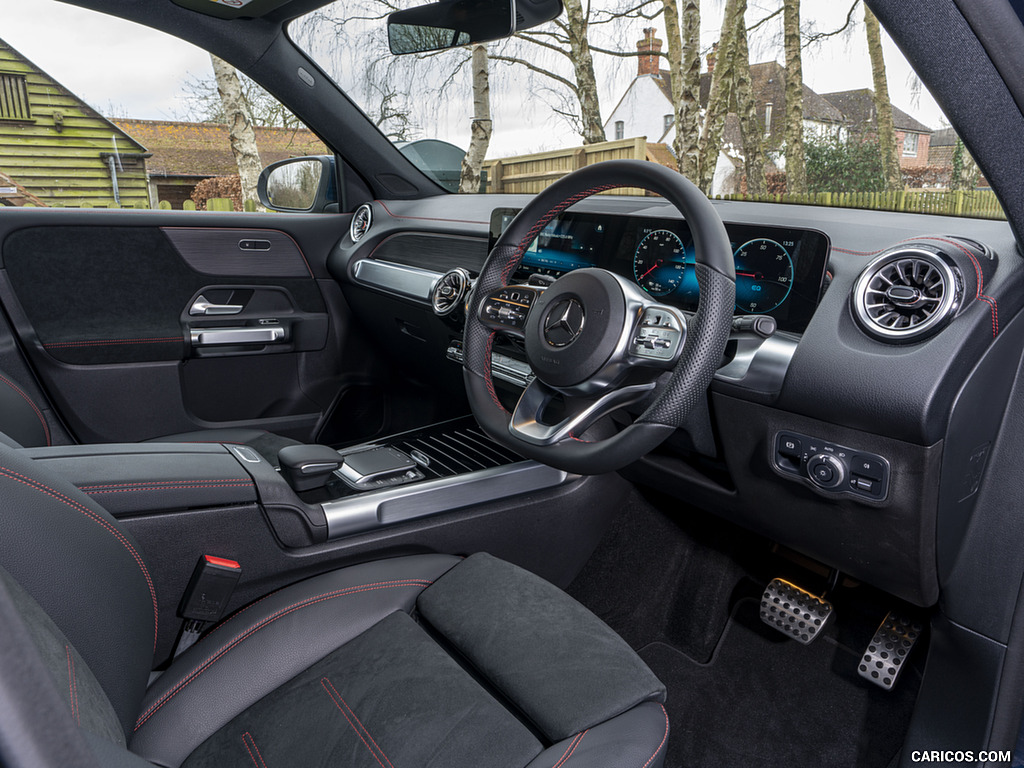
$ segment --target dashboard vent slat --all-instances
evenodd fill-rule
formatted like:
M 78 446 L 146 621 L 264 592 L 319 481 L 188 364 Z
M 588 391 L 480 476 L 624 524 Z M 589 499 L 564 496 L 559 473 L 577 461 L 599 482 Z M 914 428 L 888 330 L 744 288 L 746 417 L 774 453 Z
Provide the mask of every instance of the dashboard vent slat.
M 354 244 L 362 239 L 372 224 L 372 208 L 367 204 L 363 204 L 357 208 L 351 220 L 350 227 L 350 236 Z
M 854 288 L 853 303 L 854 314 L 863 329 L 871 336 L 890 343 L 907 343 L 921 340 L 938 331 L 953 318 L 961 303 L 964 287 L 963 277 L 955 263 L 939 250 L 916 245 L 902 246 L 883 254 L 866 267 L 859 277 Z

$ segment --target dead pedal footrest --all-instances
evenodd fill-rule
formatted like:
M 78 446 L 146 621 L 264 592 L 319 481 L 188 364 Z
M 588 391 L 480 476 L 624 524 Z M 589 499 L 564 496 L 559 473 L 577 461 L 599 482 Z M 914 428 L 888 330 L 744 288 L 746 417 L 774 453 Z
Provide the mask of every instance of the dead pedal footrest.
M 861 676 L 886 690 L 891 690 L 905 666 L 909 654 L 923 632 L 923 625 L 916 620 L 889 612 L 876 631 L 858 665 L 858 671 Z
M 776 578 L 768 584 L 762 596 L 760 608 L 760 616 L 763 622 L 795 640 L 806 645 L 813 641 L 826 626 L 833 612 L 831 603 L 785 580 Z

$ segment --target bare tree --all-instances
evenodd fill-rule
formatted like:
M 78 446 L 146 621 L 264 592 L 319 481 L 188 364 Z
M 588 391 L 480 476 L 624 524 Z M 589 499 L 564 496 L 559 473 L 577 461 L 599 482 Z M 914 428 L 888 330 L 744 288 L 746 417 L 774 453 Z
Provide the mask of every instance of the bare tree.
M 668 54 L 671 76 L 675 131 L 673 150 L 679 166 L 680 173 L 691 179 L 697 180 L 700 135 L 699 114 L 700 78 L 700 13 L 699 0 L 683 0 L 682 14 L 680 26 L 680 12 L 676 0 L 663 0 L 663 15 L 668 43 Z
M 300 128 L 304 127 L 297 117 L 268 92 L 242 73 L 238 73 L 242 99 L 254 125 L 271 127 Z M 217 81 L 214 76 L 199 77 L 191 76 L 183 85 L 184 118 L 193 121 L 220 123 L 228 123 L 223 103 L 218 91 Z
M 877 126 L 877 134 L 881 153 L 883 173 L 886 179 L 887 188 L 893 190 L 902 188 L 902 180 L 893 122 L 892 107 L 889 98 L 885 65 L 879 23 L 869 7 L 865 3 L 864 12 L 868 49 L 871 62 L 874 91 L 874 103 Z
M 240 175 L 243 202 L 251 200 L 258 205 L 257 184 L 262 165 L 259 155 L 252 121 L 246 109 L 237 72 L 231 65 L 211 53 L 211 58 L 220 96 L 229 128 L 229 137 L 232 150 Z
M 570 47 L 569 56 L 574 70 L 577 96 L 579 101 L 584 145 L 606 141 L 601 115 L 596 76 L 588 38 L 588 21 L 584 14 L 581 0 L 563 0 L 568 19 L 566 30 Z
M 472 51 L 472 73 L 474 113 L 472 123 L 470 144 L 462 162 L 460 174 L 459 191 L 465 193 L 474 193 L 480 191 L 482 165 L 489 145 L 492 132 L 488 62 L 488 53 L 485 45 L 474 45 Z
M 765 164 L 761 126 L 758 119 L 750 72 L 749 52 L 745 20 L 746 0 L 739 0 L 733 35 L 735 36 L 734 91 L 736 110 L 739 120 L 743 145 L 744 161 L 748 192 L 753 195 L 761 195 L 766 193 Z
M 714 65 L 704 123 L 701 134 L 698 175 L 698 186 L 708 194 L 710 191 L 722 139 L 723 129 L 732 99 L 732 92 L 735 75 L 736 43 L 736 30 L 744 24 L 745 0 L 727 0 L 724 11 L 720 39 L 712 54 Z
M 786 187 L 788 192 L 800 194 L 807 191 L 806 170 L 804 151 L 803 120 L 803 89 L 801 43 L 800 8 L 800 0 L 783 0 L 784 6 L 785 92 L 786 105 L 785 112 L 785 133 Z

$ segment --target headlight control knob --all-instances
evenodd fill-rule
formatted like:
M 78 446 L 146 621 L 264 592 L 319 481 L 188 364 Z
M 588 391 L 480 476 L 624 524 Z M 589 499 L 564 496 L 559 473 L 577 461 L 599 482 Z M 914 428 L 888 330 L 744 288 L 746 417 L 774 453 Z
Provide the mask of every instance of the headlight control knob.
M 806 467 L 809 478 L 816 485 L 824 489 L 833 490 L 842 487 L 846 480 L 847 471 L 843 462 L 831 454 L 823 453 L 812 456 L 808 461 Z

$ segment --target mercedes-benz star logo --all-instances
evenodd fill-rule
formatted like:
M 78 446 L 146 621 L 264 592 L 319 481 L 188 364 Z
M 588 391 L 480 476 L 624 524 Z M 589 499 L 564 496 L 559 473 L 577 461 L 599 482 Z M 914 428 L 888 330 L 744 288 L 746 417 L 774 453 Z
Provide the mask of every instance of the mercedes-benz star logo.
M 583 328 L 585 317 L 583 308 L 578 300 L 570 298 L 557 301 L 548 314 L 544 326 L 544 332 L 545 340 L 554 347 L 563 347 L 572 343 L 580 334 Z

